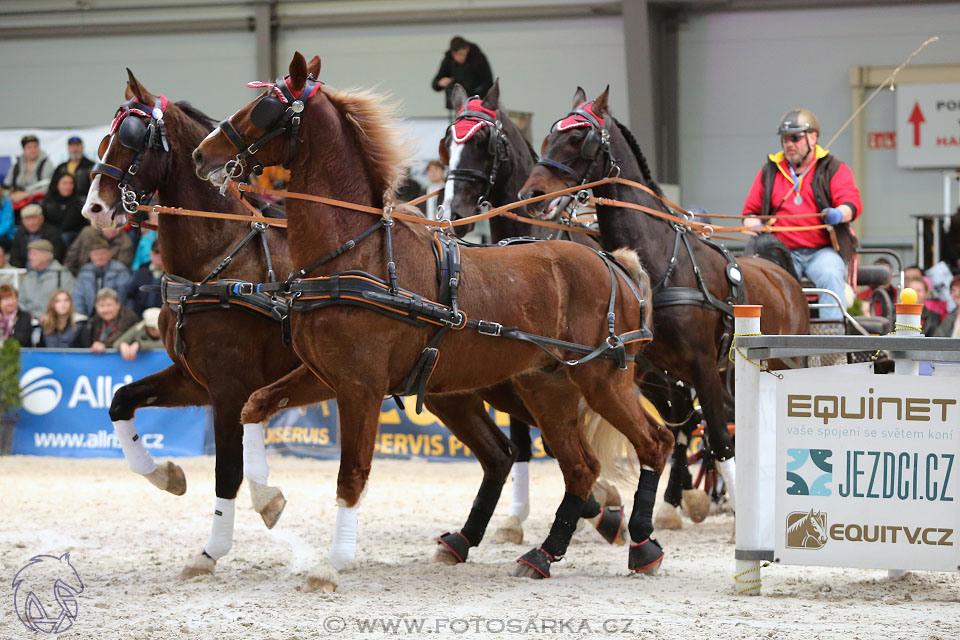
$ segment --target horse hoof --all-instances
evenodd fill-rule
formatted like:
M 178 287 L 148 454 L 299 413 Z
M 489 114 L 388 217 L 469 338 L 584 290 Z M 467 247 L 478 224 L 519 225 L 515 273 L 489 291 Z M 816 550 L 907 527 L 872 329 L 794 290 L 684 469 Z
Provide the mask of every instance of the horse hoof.
M 698 489 L 682 490 L 682 505 L 688 516 L 694 523 L 700 523 L 707 517 L 711 504 L 710 496 L 704 491 Z
M 657 511 L 654 521 L 654 527 L 658 530 L 678 530 L 682 528 L 683 523 L 677 508 L 669 503 L 663 503 Z
M 430 561 L 431 564 L 436 563 L 441 563 L 447 565 L 453 565 L 460 564 L 460 561 L 448 548 L 438 545 L 433 556 Z
M 324 560 L 320 565 L 311 570 L 307 577 L 306 583 L 300 587 L 300 592 L 312 592 L 317 591 L 330 592 L 334 592 L 338 585 L 339 573 L 328 560 Z
M 254 510 L 260 514 L 266 527 L 271 530 L 277 523 L 284 509 L 287 502 L 280 489 L 276 487 L 264 485 L 254 482 L 250 482 L 250 491 Z
M 655 540 L 650 537 L 641 542 L 631 545 L 628 560 L 628 567 L 631 571 L 648 575 L 655 574 L 659 568 L 665 555 L 660 544 Z
M 512 574 L 514 577 L 518 577 L 534 579 L 544 579 L 544 576 L 531 567 L 524 564 L 517 564 Z
M 160 465 L 152 472 L 144 476 L 159 489 L 167 491 L 174 495 L 184 495 L 186 491 L 186 480 L 182 469 L 171 461 L 167 461 L 165 465 Z
M 301 586 L 300 591 L 306 593 L 317 591 L 328 592 L 335 592 L 337 585 L 334 581 L 315 579 L 313 578 L 308 578 L 305 584 Z
M 180 580 L 187 580 L 200 575 L 212 575 L 214 572 L 216 561 L 203 553 L 199 553 L 188 562 L 181 571 L 180 576 Z
M 523 541 L 523 531 L 521 521 L 515 516 L 509 516 L 496 531 L 494 537 L 494 541 L 499 544 L 503 544 L 507 543 L 520 545 Z
M 658 571 L 662 563 L 662 558 L 653 564 L 645 568 L 641 569 L 633 570 L 633 574 L 651 575 L 655 575 Z

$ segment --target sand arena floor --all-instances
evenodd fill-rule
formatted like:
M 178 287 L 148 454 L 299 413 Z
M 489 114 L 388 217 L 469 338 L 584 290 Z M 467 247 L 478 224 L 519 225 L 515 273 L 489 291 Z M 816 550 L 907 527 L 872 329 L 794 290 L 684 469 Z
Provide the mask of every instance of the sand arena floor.
M 919 572 L 891 582 L 884 572 L 775 566 L 766 570 L 762 597 L 735 596 L 732 588 L 733 546 L 728 543 L 733 521 L 730 513 L 711 516 L 705 523 L 656 534 L 668 555 L 657 577 L 628 575 L 626 548 L 607 546 L 591 528 L 577 532 L 566 558 L 554 567 L 551 581 L 510 578 L 517 557 L 546 535 L 563 490 L 559 469 L 552 463 L 534 464 L 531 481 L 534 504 L 523 546 L 493 544 L 492 531 L 466 564 L 452 567 L 429 563 L 437 534 L 457 527 L 465 519 L 482 475 L 478 464 L 376 460 L 361 512 L 357 568 L 343 574 L 337 593 L 300 593 L 299 584 L 330 542 L 334 520 L 336 463 L 271 456 L 271 483 L 282 487 L 289 501 L 278 527 L 269 532 L 252 509 L 246 487 L 240 488 L 233 550 L 219 562 L 215 575 L 179 581 L 180 568 L 207 540 L 213 503 L 213 457 L 178 459 L 188 478 L 188 493 L 180 498 L 158 490 L 130 472 L 122 460 L 76 460 L 17 456 L 0 458 L 0 571 L 6 595 L 0 601 L 0 639 L 43 637 L 24 628 L 15 615 L 11 579 L 33 555 L 69 553 L 84 586 L 75 623 L 61 638 L 145 639 L 162 638 L 270 639 L 419 637 L 710 638 L 950 638 L 960 638 L 960 575 Z M 505 496 L 494 522 L 507 512 Z

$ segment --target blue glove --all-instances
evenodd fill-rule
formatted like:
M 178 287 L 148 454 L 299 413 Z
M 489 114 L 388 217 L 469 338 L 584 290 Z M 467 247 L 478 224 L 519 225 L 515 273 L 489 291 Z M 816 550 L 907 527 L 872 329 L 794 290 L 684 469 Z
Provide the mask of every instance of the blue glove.
M 833 207 L 823 208 L 822 213 L 826 214 L 823 219 L 823 224 L 833 225 L 840 224 L 843 220 L 843 213 L 841 209 Z

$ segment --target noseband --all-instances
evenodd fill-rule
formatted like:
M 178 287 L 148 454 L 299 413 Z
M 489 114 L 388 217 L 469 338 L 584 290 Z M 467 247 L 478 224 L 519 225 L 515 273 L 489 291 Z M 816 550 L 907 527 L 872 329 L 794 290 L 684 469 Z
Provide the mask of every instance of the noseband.
M 459 113 L 449 128 L 454 129 L 456 124 L 463 121 L 471 121 L 480 123 L 480 127 L 489 126 L 491 130 L 489 136 L 487 150 L 492 159 L 489 173 L 477 169 L 457 167 L 448 171 L 447 179 L 473 181 L 479 182 L 485 188 L 477 201 L 477 207 L 482 211 L 489 210 L 492 206 L 488 199 L 491 191 L 496 182 L 500 166 L 509 158 L 507 150 L 507 141 L 502 129 L 502 122 L 497 118 L 483 111 L 475 110 L 464 110 Z M 474 96 L 467 104 L 474 100 L 479 100 L 479 96 Z
M 590 130 L 585 137 L 578 158 L 590 161 L 586 170 L 581 174 L 565 163 L 547 158 L 540 158 L 536 164 L 559 170 L 571 176 L 580 184 L 584 184 L 589 181 L 589 176 L 595 164 L 599 161 L 603 162 L 602 173 L 608 175 L 618 176 L 621 171 L 613 156 L 610 145 L 610 124 L 613 119 L 609 114 L 601 121 L 588 109 L 591 105 L 582 104 L 557 122 L 551 127 L 551 131 L 563 130 L 580 126 L 589 126 Z M 562 123 L 569 118 L 582 118 L 574 123 L 566 127 L 562 127 Z
M 132 98 L 121 106 L 111 126 L 110 132 L 101 143 L 100 158 L 106 151 L 104 145 L 109 143 L 109 139 L 115 132 L 119 143 L 135 152 L 135 157 L 126 171 L 101 161 L 94 164 L 90 172 L 91 177 L 98 174 L 103 175 L 118 181 L 121 194 L 121 202 L 124 212 L 131 215 L 136 214 L 138 206 L 146 195 L 135 178 L 144 155 L 151 149 L 168 153 L 169 147 L 163 117 L 168 101 L 165 96 L 159 95 L 154 107 L 149 107 Z
M 295 155 L 302 113 L 309 98 L 313 96 L 322 84 L 310 74 L 302 90 L 296 94 L 289 88 L 287 80 L 290 76 L 278 77 L 275 83 L 252 82 L 247 84 L 248 87 L 269 87 L 270 92 L 255 104 L 250 114 L 250 119 L 253 125 L 263 130 L 264 134 L 248 145 L 229 118 L 219 122 L 219 128 L 238 151 L 236 158 L 226 163 L 224 168 L 229 179 L 237 179 L 243 175 L 242 163 L 249 158 L 251 162 L 251 170 L 257 174 L 262 173 L 264 167 L 255 155 L 267 142 L 283 134 L 288 138 L 290 146 L 288 160 L 283 166 L 288 169 Z

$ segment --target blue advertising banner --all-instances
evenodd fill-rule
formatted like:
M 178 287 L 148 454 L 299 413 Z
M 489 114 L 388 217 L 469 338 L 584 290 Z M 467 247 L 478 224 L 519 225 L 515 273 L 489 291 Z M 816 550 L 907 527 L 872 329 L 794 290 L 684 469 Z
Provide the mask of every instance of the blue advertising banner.
M 23 394 L 23 407 L 15 429 L 12 453 L 17 454 L 78 457 L 123 457 L 108 414 L 113 395 L 119 387 L 166 368 L 172 363 L 164 350 L 141 352 L 134 361 L 124 361 L 118 353 L 95 354 L 80 352 L 65 352 L 41 349 L 23 349 L 21 357 L 22 369 L 20 383 Z M 155 456 L 193 456 L 202 454 L 207 418 L 204 408 L 152 408 L 139 410 L 136 415 L 136 427 L 147 449 Z

